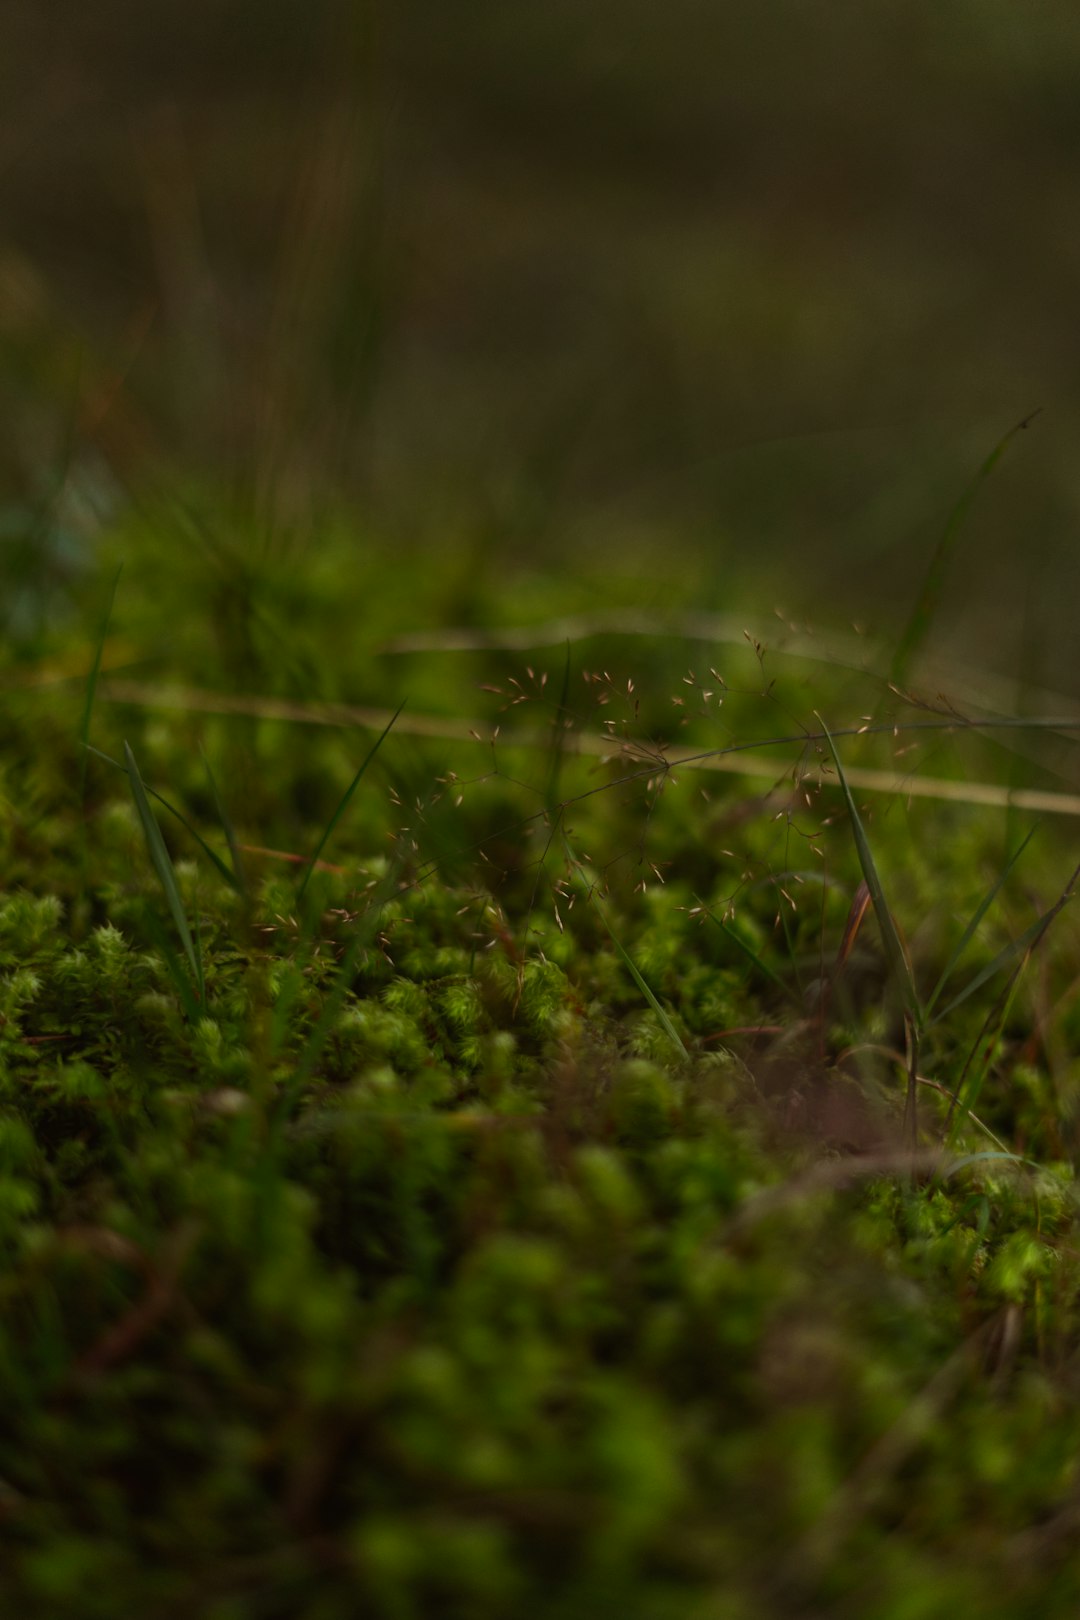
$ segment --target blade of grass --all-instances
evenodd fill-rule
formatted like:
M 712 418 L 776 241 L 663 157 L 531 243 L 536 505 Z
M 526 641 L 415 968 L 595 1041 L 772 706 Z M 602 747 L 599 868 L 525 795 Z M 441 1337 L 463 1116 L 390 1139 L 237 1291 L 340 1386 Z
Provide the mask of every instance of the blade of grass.
M 144 782 L 143 787 L 148 797 L 154 799 L 178 821 L 196 842 L 224 880 L 235 892 L 242 893 L 240 883 L 229 867 L 202 837 L 184 814 L 158 792 Z M 126 773 L 126 766 L 100 750 L 87 743 L 87 751 L 117 769 Z
M 585 879 L 583 866 L 564 839 L 564 846 L 569 861 L 579 874 L 587 890 L 587 896 L 601 920 L 605 929 L 636 986 L 656 1015 L 665 1032 L 682 1057 L 688 1057 L 689 1053 L 673 1022 L 613 929 L 609 919 L 593 888 Z
M 1037 409 L 1007 431 L 990 452 L 951 510 L 928 567 L 916 602 L 893 656 L 890 669 L 890 681 L 901 688 L 905 684 L 912 661 L 929 632 L 938 604 L 950 555 L 981 487 L 992 474 L 1014 438 L 1040 414 Z
M 297 902 L 302 901 L 312 875 L 326 845 L 346 810 L 363 777 L 404 707 L 406 700 L 402 700 L 369 750 L 325 828 L 308 866 L 297 893 Z
M 774 984 L 801 1012 L 805 1010 L 796 993 L 763 958 L 759 956 L 746 941 L 723 921 L 719 918 L 695 896 L 696 903 L 701 906 L 703 911 L 719 930 L 737 946 L 760 973 Z
M 231 857 L 235 886 L 243 897 L 247 896 L 247 883 L 245 870 L 233 823 L 220 794 L 210 762 L 204 750 L 200 749 L 216 811 L 224 832 Z
M 1003 949 L 986 967 L 979 971 L 960 993 L 949 1002 L 934 1018 L 932 1022 L 937 1023 L 944 1019 L 994 976 L 1018 957 L 1032 950 L 1042 934 L 1072 896 L 1067 892 L 1018 938 Z
M 112 582 L 105 611 L 101 622 L 92 665 L 87 681 L 84 704 L 79 731 L 79 740 L 82 746 L 80 759 L 79 798 L 81 807 L 85 801 L 86 776 L 88 763 L 88 741 L 95 696 L 108 629 L 123 568 L 123 563 L 118 568 Z
M 545 791 L 545 804 L 550 816 L 554 818 L 558 809 L 558 787 L 563 763 L 568 714 L 568 703 L 571 673 L 571 641 L 566 641 L 566 653 L 561 691 L 553 722 L 553 732 L 551 754 Z
M 964 1085 L 964 1075 L 957 1090 L 955 1104 L 949 1111 L 946 1144 L 951 1147 L 978 1101 L 992 1062 L 994 1049 L 1006 1026 L 1027 960 L 1026 956 L 1017 967 L 1003 999 L 1002 1009 L 992 1034 L 988 1038 L 985 1023 L 978 1037 L 972 1055 L 982 1046 L 982 1056 L 969 1084 Z
M 841 943 L 838 949 L 832 972 L 833 980 L 837 978 L 847 963 L 868 909 L 872 903 L 868 886 L 864 880 L 859 886 L 853 898 Z
M 1006 1161 L 1036 1169 L 1042 1169 L 1038 1162 L 1006 1151 L 1000 1152 L 987 1151 L 968 1155 L 956 1161 L 942 1173 L 941 1180 L 946 1180 L 977 1163 L 992 1161 Z
M 910 964 L 885 897 L 873 854 L 837 750 L 825 722 L 819 714 L 818 719 L 833 759 L 848 811 L 859 861 L 880 928 L 890 971 L 916 1024 L 922 1026 L 922 1011 Z
M 905 1032 L 907 1089 L 904 1118 L 904 1125 L 909 1138 L 912 1155 L 916 1153 L 918 1145 L 918 1113 L 917 1102 L 918 1072 L 921 1044 L 921 1026 L 911 1012 L 905 1014 Z
M 131 790 L 143 831 L 151 861 L 164 893 L 197 986 L 200 1003 L 205 1007 L 205 988 L 202 969 L 201 948 L 197 947 L 188 924 L 174 869 L 160 830 L 153 814 L 137 764 L 129 744 L 125 740 L 124 753 Z
M 198 1001 L 189 976 L 182 965 L 169 939 L 166 931 L 152 907 L 148 903 L 145 913 L 145 924 L 152 940 L 162 954 L 185 1015 L 190 1023 L 194 1024 L 206 1015 L 206 1009 Z
M 603 908 L 594 895 L 592 902 L 619 955 L 639 990 L 653 1010 L 672 1043 L 684 1058 L 689 1055 L 682 1039 L 669 1016 L 644 978 L 631 956 L 615 933 Z
M 936 985 L 925 1006 L 927 1020 L 931 1017 L 933 1010 L 980 924 L 1010 875 L 1037 829 L 1037 823 L 1031 829 L 1008 861 L 1005 867 L 972 915 L 961 937 L 949 958 Z
M 974 1125 L 1003 1153 L 1010 1152 L 1005 1142 L 994 1133 L 977 1115 L 969 1111 L 969 1117 Z M 918 1083 L 932 1089 L 950 1101 L 951 1109 L 955 1109 L 958 1102 L 957 1096 L 945 1086 L 924 1076 L 918 1076 Z

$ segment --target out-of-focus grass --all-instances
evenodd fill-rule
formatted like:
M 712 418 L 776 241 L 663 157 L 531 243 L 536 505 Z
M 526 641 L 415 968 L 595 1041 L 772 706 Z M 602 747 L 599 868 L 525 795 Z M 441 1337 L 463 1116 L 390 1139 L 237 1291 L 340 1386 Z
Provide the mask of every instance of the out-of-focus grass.
M 1076 432 L 1080 398 L 1071 307 L 1080 249 L 1071 206 L 1080 155 L 1080 21 L 1065 4 L 917 3 L 812 8 L 787 0 L 729 6 L 561 1 L 531 9 L 475 0 L 437 24 L 427 4 L 295 6 L 199 1 L 167 15 L 121 0 L 87 8 L 11 0 L 0 23 L 7 131 L 0 181 L 8 254 L 0 284 L 0 328 L 16 425 L 0 452 L 13 495 L 38 499 L 52 464 L 100 459 L 123 479 L 163 465 L 214 469 L 258 526 L 311 528 L 332 491 L 358 494 L 400 542 L 454 544 L 493 571 L 513 557 L 607 551 L 645 571 L 661 546 L 693 553 L 713 605 L 761 583 L 792 612 L 833 595 L 837 611 L 899 623 L 949 508 L 1000 434 L 1036 406 L 1045 413 L 982 503 L 945 586 L 939 632 L 1035 679 L 1070 681 L 1068 603 L 1075 595 Z

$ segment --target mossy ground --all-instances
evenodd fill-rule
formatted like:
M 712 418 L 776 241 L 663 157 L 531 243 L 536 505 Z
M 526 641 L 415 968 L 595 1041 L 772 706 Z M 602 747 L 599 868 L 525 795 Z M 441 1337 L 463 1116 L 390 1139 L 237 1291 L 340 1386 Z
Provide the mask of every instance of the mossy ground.
M 920 1070 L 918 1158 L 905 1146 L 903 1018 L 871 917 L 848 938 L 861 871 L 839 788 L 791 778 L 821 755 L 820 729 L 928 719 L 867 674 L 669 636 L 585 636 L 567 648 L 380 653 L 396 634 L 458 619 L 483 629 L 596 604 L 590 581 L 507 580 L 500 593 L 336 530 L 317 550 L 259 552 L 231 534 L 205 545 L 156 514 L 115 527 L 90 578 L 35 583 L 48 596 L 5 656 L 0 901 L 1 1597 L 18 1616 L 194 1615 L 210 1620 L 627 1616 L 627 1620 L 739 1620 L 760 1615 L 921 1620 L 950 1614 L 1073 1617 L 1080 1599 L 1074 1536 L 1080 1493 L 1076 926 L 1067 907 L 1028 956 L 1007 954 L 1065 889 L 1072 866 L 1062 820 L 1046 822 L 980 922 L 939 1008 L 1005 953 L 1003 965 L 927 1032 Z M 856 789 L 869 839 L 924 1000 L 1032 817 Z M 888 732 L 839 741 L 849 765 L 897 769 L 1019 783 L 998 736 Z M 181 811 L 221 864 L 153 799 L 204 984 L 199 994 L 126 772 L 81 748 L 82 733 Z M 777 735 L 774 780 L 666 768 L 662 744 L 712 749 Z M 309 863 L 382 723 L 313 725 L 333 701 L 391 710 L 407 700 L 309 871 Z M 574 739 L 612 719 L 612 760 L 574 754 Z M 947 1092 L 975 1105 L 950 1142 Z M 633 600 L 635 584 L 605 578 L 605 607 Z M 125 563 L 105 636 L 108 579 Z

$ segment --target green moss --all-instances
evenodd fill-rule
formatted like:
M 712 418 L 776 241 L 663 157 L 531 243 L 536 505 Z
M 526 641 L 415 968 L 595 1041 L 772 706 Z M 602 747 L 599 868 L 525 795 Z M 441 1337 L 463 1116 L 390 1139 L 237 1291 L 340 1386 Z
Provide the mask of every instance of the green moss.
M 0 951 L 0 1378 L 9 1396 L 0 1454 L 0 1595 L 14 1614 L 200 1613 L 236 1620 L 624 1615 L 630 1620 L 896 1617 L 1008 1612 L 1071 1620 L 1078 1600 L 1065 1524 L 1077 1483 L 1072 1361 L 1080 1311 L 1074 946 L 1066 911 L 1000 1018 L 1010 963 L 925 1034 L 920 1074 L 949 1092 L 987 1063 L 975 1120 L 963 1125 L 949 1165 L 910 1171 L 899 1151 L 904 1031 L 872 916 L 843 945 L 860 874 L 837 800 L 814 801 L 812 835 L 766 814 L 735 779 L 710 797 L 604 783 L 568 753 L 558 776 L 575 851 L 587 852 L 607 921 L 688 1049 L 682 1060 L 543 816 L 550 748 L 490 749 L 390 733 L 302 898 L 301 878 L 357 766 L 353 732 L 97 706 L 93 734 L 115 755 L 123 741 L 223 860 L 233 859 L 195 744 L 205 743 L 244 858 L 244 892 L 227 885 L 182 825 L 161 812 L 185 913 L 202 946 L 206 1002 L 178 980 L 172 916 L 118 773 L 91 759 L 84 821 L 71 791 L 77 701 L 28 686 L 5 710 L 5 749 L 35 761 L 32 782 L 8 772 Z M 925 994 L 1003 863 L 1000 825 L 982 812 L 923 808 L 866 822 Z M 183 623 L 171 653 L 177 682 L 209 684 L 213 642 L 194 564 L 157 550 L 125 599 L 126 633 L 148 648 L 164 642 L 163 600 Z M 949 993 L 971 983 L 1060 893 L 1065 860 L 1050 840 L 979 924 Z M 319 651 L 340 696 L 397 703 L 388 679 L 351 633 Z M 503 684 L 517 666 L 496 650 L 461 675 L 418 668 L 419 691 L 444 712 L 474 715 L 476 670 Z M 293 677 L 255 636 L 243 657 L 271 692 L 299 702 Z M 949 1098 L 927 1085 L 919 1094 L 923 1147 L 944 1142 Z M 865 1160 L 857 1126 L 866 1116 L 882 1134 Z M 659 690 L 666 653 L 641 651 Z M 310 598 L 333 607 L 322 572 Z M 748 725 L 766 700 L 741 696 Z M 654 859 L 667 881 L 639 886 Z

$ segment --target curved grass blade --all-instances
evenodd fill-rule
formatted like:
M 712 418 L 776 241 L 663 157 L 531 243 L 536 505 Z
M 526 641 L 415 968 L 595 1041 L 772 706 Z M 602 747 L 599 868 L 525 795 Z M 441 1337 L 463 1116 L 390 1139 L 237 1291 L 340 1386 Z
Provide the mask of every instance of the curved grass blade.
M 144 782 L 143 787 L 148 797 L 154 799 L 178 821 L 196 842 L 227 884 L 237 893 L 244 892 L 238 879 L 223 860 L 202 837 L 184 814 L 158 792 Z M 102 751 L 86 743 L 87 751 L 117 769 L 126 772 L 126 767 Z
M 942 1172 L 942 1179 L 947 1180 L 961 1171 L 977 1163 L 989 1161 L 1007 1161 L 1038 1170 L 1043 1168 L 1038 1162 L 1012 1153 L 985 1151 L 966 1156 L 956 1161 L 947 1169 Z
M 964 1126 L 977 1102 L 993 1061 L 995 1048 L 1006 1027 L 1028 957 L 1017 965 L 1003 996 L 999 998 L 1000 1013 L 991 1034 L 989 1016 L 977 1037 L 959 1083 L 947 1119 L 946 1143 L 951 1146 Z M 965 1085 L 968 1070 L 976 1057 L 981 1057 L 970 1081 Z
M 127 772 L 134 800 L 143 831 L 151 861 L 163 890 L 196 984 L 200 1003 L 205 1004 L 205 989 L 200 948 L 193 937 L 187 921 L 172 862 L 150 805 L 145 788 L 130 746 L 125 740 L 124 749 Z
M 615 933 L 602 906 L 594 896 L 592 902 L 619 955 L 639 990 L 652 1008 L 672 1043 L 683 1057 L 689 1056 L 687 1049 L 671 1019 L 646 981 L 632 958 Z
M 1018 957 L 1024 955 L 1035 946 L 1042 934 L 1068 901 L 1070 895 L 1066 893 L 1016 940 L 1010 943 L 984 968 L 978 972 L 959 994 L 952 999 L 934 1018 L 933 1023 L 943 1020 L 989 980 Z
M 1026 428 L 1040 413 L 1037 409 L 1007 431 L 993 448 L 952 508 L 923 580 L 919 595 L 892 659 L 890 673 L 891 684 L 903 687 L 913 659 L 929 632 L 941 593 L 948 560 L 981 486 L 991 475 L 1015 437 Z
M 797 994 L 763 958 L 737 933 L 718 917 L 695 896 L 697 904 L 701 905 L 703 911 L 720 931 L 738 947 L 760 973 L 774 984 L 802 1013 L 805 1009 Z
M 145 907 L 144 922 L 152 941 L 160 951 L 175 987 L 184 1013 L 190 1023 L 195 1024 L 206 1015 L 206 1009 L 200 1003 L 192 984 L 171 943 L 166 930 L 149 901 Z
M 234 886 L 242 896 L 247 897 L 247 880 L 241 853 L 232 821 L 221 797 L 209 759 L 204 750 L 200 749 L 216 811 L 225 835 L 232 863 L 232 870 L 235 880 Z
M 923 1016 L 910 964 L 886 900 L 874 857 L 839 756 L 831 735 L 822 717 L 818 714 L 818 719 L 832 756 L 847 806 L 860 865 L 881 931 L 889 968 L 915 1024 L 921 1027 Z
M 589 885 L 589 900 L 594 907 L 619 955 L 639 990 L 656 1015 L 665 1032 L 682 1057 L 688 1057 L 689 1053 L 672 1020 L 643 976 L 627 950 L 614 932 L 605 910 Z M 564 846 L 570 861 L 584 880 L 582 865 L 564 839 Z
M 925 1007 L 925 1016 L 929 1019 L 937 1002 L 983 919 L 1010 875 L 1037 829 L 1037 822 L 1018 847 L 993 885 L 974 912 L 950 957 Z M 955 1001 L 949 1005 L 956 1005 Z
M 407 700 L 402 700 L 365 757 L 327 825 L 313 854 L 297 893 L 297 903 L 302 900 L 316 866 L 328 841 L 345 812 L 360 782 L 403 709 Z

